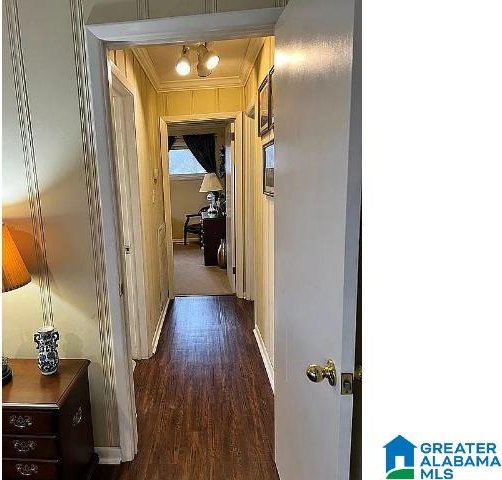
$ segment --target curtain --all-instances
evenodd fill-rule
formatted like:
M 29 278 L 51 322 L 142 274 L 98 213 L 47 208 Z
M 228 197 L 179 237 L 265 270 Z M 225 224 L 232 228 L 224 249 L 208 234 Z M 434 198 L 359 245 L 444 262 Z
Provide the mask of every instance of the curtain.
M 168 151 L 171 150 L 176 140 L 176 137 L 174 136 L 168 136 Z
M 187 146 L 191 152 L 204 169 L 209 173 L 216 173 L 215 143 L 215 138 L 214 134 L 204 134 L 202 135 L 183 135 L 183 138 Z

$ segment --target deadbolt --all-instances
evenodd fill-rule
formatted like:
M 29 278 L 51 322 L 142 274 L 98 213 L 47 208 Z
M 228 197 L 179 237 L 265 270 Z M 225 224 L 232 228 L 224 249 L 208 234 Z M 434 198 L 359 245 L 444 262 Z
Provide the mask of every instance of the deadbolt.
M 336 368 L 333 360 L 329 359 L 327 362 L 325 367 L 322 367 L 316 364 L 312 364 L 307 367 L 306 372 L 307 377 L 313 382 L 316 383 L 322 382 L 326 378 L 331 386 L 336 386 Z

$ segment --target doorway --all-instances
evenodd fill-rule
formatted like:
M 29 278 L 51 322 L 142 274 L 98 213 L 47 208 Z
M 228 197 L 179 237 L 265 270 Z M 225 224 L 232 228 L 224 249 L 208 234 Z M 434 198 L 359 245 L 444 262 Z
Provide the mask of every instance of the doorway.
M 238 112 L 163 116 L 160 120 L 160 130 L 162 150 L 162 164 L 166 166 L 163 179 L 165 196 L 169 194 L 169 198 L 165 198 L 166 212 L 166 222 L 173 221 L 173 241 L 172 282 L 176 285 L 175 249 L 179 254 L 180 264 L 183 257 L 187 258 L 187 263 L 194 262 L 203 263 L 196 258 L 202 258 L 204 266 L 213 267 L 217 266 L 217 254 L 222 238 L 225 244 L 225 261 L 220 268 L 226 273 L 227 281 L 223 279 L 220 271 L 214 274 L 217 291 L 223 294 L 235 294 L 240 298 L 244 298 L 245 278 L 246 272 L 244 263 L 246 242 L 244 227 L 244 212 L 243 129 L 242 112 Z M 173 142 L 172 148 L 176 148 L 176 138 L 193 132 L 213 132 L 215 136 L 215 157 L 218 170 L 216 177 L 221 189 L 219 194 L 218 210 L 223 212 L 210 220 L 205 212 L 200 212 L 199 221 L 206 224 L 207 240 L 211 243 L 204 247 L 204 234 L 191 236 L 181 232 L 181 223 L 192 223 L 191 217 L 182 216 L 172 201 L 180 198 L 178 189 L 189 186 L 185 183 L 177 184 L 177 177 L 169 174 L 169 169 L 173 170 L 170 161 L 169 136 Z M 198 242 L 204 251 L 197 252 L 196 247 L 192 246 L 190 240 Z M 198 197 L 202 208 L 208 207 L 208 200 Z M 190 294 L 190 286 L 183 287 L 182 294 Z M 201 177 L 196 180 L 192 186 L 197 190 L 197 184 L 205 179 Z M 180 248 L 182 234 L 184 243 L 189 248 Z M 180 182 L 185 182 L 186 178 L 183 174 Z M 185 283 L 189 276 L 185 275 L 185 279 L 180 279 Z M 196 216 L 199 212 L 191 212 Z M 178 229 L 174 226 L 178 221 Z M 208 286 L 210 295 L 212 288 Z
M 135 128 L 135 109 L 133 91 L 127 80 L 111 61 L 108 66 L 110 82 L 110 98 L 113 142 L 115 151 L 114 178 L 119 216 L 117 227 L 121 247 L 119 253 L 121 269 L 120 294 L 123 298 L 124 310 L 124 316 L 127 320 L 132 359 L 148 358 L 149 354 L 147 342 L 147 324 L 145 316 L 147 305 L 144 288 L 145 282 L 142 229 L 139 196 L 138 165 L 137 148 Z
M 276 430 L 279 448 L 277 458 L 291 479 L 304 475 L 297 467 L 305 455 L 317 459 L 322 452 L 313 450 L 314 442 L 306 442 L 312 449 L 302 451 L 295 442 L 296 435 L 287 435 L 288 428 L 301 431 L 303 422 L 320 427 L 307 432 L 323 434 L 328 440 L 322 443 L 324 450 L 335 453 L 331 458 L 328 470 L 321 471 L 322 461 L 310 462 L 317 468 L 318 478 L 331 478 L 333 473 L 341 471 L 344 479 L 348 463 L 350 431 L 345 428 L 352 409 L 350 398 L 341 399 L 339 390 L 316 390 L 327 412 L 329 402 L 335 401 L 329 429 L 321 430 L 326 415 L 321 412 L 308 411 L 309 419 L 296 414 L 296 406 L 304 408 L 312 395 L 311 384 L 306 384 L 304 375 L 299 376 L 308 361 L 321 361 L 333 355 L 342 371 L 350 372 L 353 368 L 352 328 L 355 324 L 355 308 L 352 304 L 357 254 L 352 246 L 358 234 L 358 203 L 360 199 L 360 180 L 357 165 L 357 129 L 353 140 L 351 128 L 352 116 L 350 97 L 352 60 L 351 42 L 338 42 L 332 39 L 340 34 L 351 40 L 354 16 L 352 3 L 317 0 L 309 4 L 309 14 L 306 19 L 313 22 L 310 28 L 299 28 L 294 18 L 300 18 L 307 2 L 291 2 L 287 7 L 276 32 L 282 40 L 281 61 L 289 62 L 287 68 L 278 68 L 276 88 L 277 95 L 277 153 L 285 161 L 276 172 L 277 209 L 274 218 L 281 220 L 280 235 L 275 236 L 275 264 L 282 268 L 274 283 L 280 287 L 280 296 L 272 303 L 283 322 L 280 327 L 274 329 L 278 349 L 277 364 L 278 378 L 276 402 L 287 408 L 286 399 L 298 399 L 293 408 L 280 409 L 281 421 Z M 199 24 L 191 30 L 185 22 L 170 18 L 168 28 L 158 29 L 164 20 L 157 22 L 149 34 L 136 35 L 137 41 L 152 41 L 172 36 L 175 41 L 182 39 L 197 40 L 204 31 L 211 40 L 234 29 L 233 34 L 257 35 L 257 24 L 262 32 L 268 30 L 271 34 L 277 19 L 251 18 L 254 13 L 247 12 L 234 17 L 230 14 L 201 16 L 204 27 Z M 320 65 L 313 62 L 310 69 L 302 68 L 302 62 L 317 54 L 308 46 L 316 42 L 309 36 L 320 29 L 330 38 L 329 46 L 333 48 L 334 60 L 326 65 L 338 79 L 334 89 L 326 84 L 331 75 L 318 75 Z M 124 34 L 132 30 L 115 25 L 112 32 L 105 26 L 91 27 L 95 38 L 88 41 L 91 52 L 91 75 L 96 81 L 98 92 L 93 98 L 101 98 L 99 87 L 100 66 L 97 60 L 101 41 L 132 41 Z M 319 342 L 308 341 L 308 335 L 285 335 L 287 330 L 305 327 L 306 319 L 317 324 L 331 334 Z M 320 232 L 321 248 L 310 249 L 307 257 L 303 235 L 297 235 L 298 218 Z M 314 291 L 314 286 L 305 283 L 302 267 L 314 277 L 318 274 L 322 288 Z M 288 201 L 288 189 L 302 193 L 302 202 Z M 321 216 L 332 220 L 320 224 L 312 213 L 313 204 Z M 336 438 L 329 432 L 340 425 L 344 427 Z M 101 121 L 106 120 L 108 114 L 96 106 Z M 287 394 L 294 385 L 303 395 Z M 333 25 L 321 20 L 333 17 L 337 21 Z M 335 188 L 327 188 L 330 179 L 336 182 Z M 284 256 L 294 251 L 294 262 Z M 315 153 L 316 162 L 304 163 Z M 113 239 L 105 238 L 113 251 Z M 284 328 L 284 319 L 288 319 L 289 328 Z M 331 50 L 323 52 L 331 60 Z M 317 107 L 316 115 L 312 114 L 314 102 Z M 335 126 L 336 136 L 329 135 Z M 345 49 L 339 56 L 337 48 Z M 298 343 L 288 347 L 290 340 Z M 322 324 L 331 320 L 334 325 Z
M 234 293 L 227 276 L 226 263 L 226 238 L 232 239 L 232 232 L 227 229 L 226 214 L 226 198 L 225 151 L 227 147 L 225 143 L 225 128 L 230 122 L 226 120 L 201 120 L 188 122 L 178 121 L 167 121 L 169 151 L 166 157 L 165 171 L 169 173 L 167 180 L 169 184 L 170 197 L 174 267 L 174 296 L 189 295 L 230 295 Z M 214 204 L 214 211 L 209 213 L 210 204 Z

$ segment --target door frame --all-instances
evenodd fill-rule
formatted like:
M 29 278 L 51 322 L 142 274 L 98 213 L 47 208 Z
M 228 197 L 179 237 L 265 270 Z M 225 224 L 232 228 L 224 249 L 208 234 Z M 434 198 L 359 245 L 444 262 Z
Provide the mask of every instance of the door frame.
M 168 167 L 163 169 L 163 174 L 164 192 L 170 192 L 169 162 L 167 148 L 167 141 L 169 125 L 178 126 L 186 124 L 194 124 L 213 121 L 222 122 L 227 122 L 235 125 L 237 118 L 243 112 L 223 112 L 219 113 L 164 116 L 160 117 L 160 129 L 162 154 L 162 164 Z M 235 229 L 232 229 L 232 242 L 234 246 L 236 254 L 235 292 L 238 298 L 244 298 L 244 279 L 245 275 L 244 256 L 245 241 L 244 236 L 243 222 L 244 208 L 244 197 L 242 189 L 235 189 L 235 182 L 232 182 L 233 191 L 232 196 L 236 201 L 236 205 L 234 209 L 235 221 L 234 219 Z M 243 175 L 242 154 L 239 156 L 232 155 L 232 162 L 235 174 L 234 177 L 238 185 L 242 187 L 243 181 Z M 235 131 L 235 149 L 242 149 L 243 142 L 242 127 L 240 132 Z M 165 199 L 165 205 L 169 205 L 169 210 L 165 208 L 166 220 L 166 224 L 171 225 L 171 205 L 170 198 Z M 171 247 L 168 251 L 169 258 L 170 272 L 174 271 L 174 255 Z M 170 274 L 169 278 L 171 286 L 175 277 Z
M 149 351 L 147 329 L 147 305 L 145 291 L 146 282 L 144 256 L 143 232 L 139 190 L 139 180 L 137 146 L 137 142 L 135 126 L 135 100 L 132 87 L 122 73 L 112 62 L 108 60 L 110 94 L 116 93 L 120 97 L 124 110 L 124 117 L 126 122 L 127 156 L 127 172 L 124 172 L 129 183 L 132 226 L 129 238 L 133 240 L 129 246 L 134 259 L 129 269 L 123 269 L 127 284 L 133 286 L 132 291 L 126 290 L 126 298 L 124 298 L 124 307 L 128 313 L 126 320 L 129 326 L 132 359 L 145 359 L 149 357 Z M 120 203 L 121 177 L 118 173 L 118 160 L 114 154 L 114 162 L 116 189 L 116 201 Z M 111 124 L 113 139 L 116 134 L 114 123 Z M 119 220 L 118 228 L 126 228 Z
M 125 320 L 121 308 L 121 299 L 119 294 L 120 272 L 117 231 L 113 226 L 115 212 L 113 182 L 113 150 L 111 142 L 111 117 L 109 84 L 106 52 L 108 48 L 150 44 L 196 42 L 203 38 L 207 41 L 274 35 L 274 28 L 284 7 L 239 11 L 95 25 L 85 25 L 81 8 L 75 11 L 73 21 L 76 55 L 76 74 L 79 92 L 84 130 L 83 144 L 86 161 L 90 162 L 86 174 L 91 222 L 97 232 L 94 246 L 96 260 L 102 267 L 102 279 L 97 286 L 97 297 L 100 319 L 108 334 L 101 336 L 102 363 L 105 376 L 105 396 L 110 409 L 109 416 L 113 419 L 110 436 L 118 438 L 120 457 L 115 457 L 113 461 L 132 461 L 137 451 L 137 425 L 130 348 Z

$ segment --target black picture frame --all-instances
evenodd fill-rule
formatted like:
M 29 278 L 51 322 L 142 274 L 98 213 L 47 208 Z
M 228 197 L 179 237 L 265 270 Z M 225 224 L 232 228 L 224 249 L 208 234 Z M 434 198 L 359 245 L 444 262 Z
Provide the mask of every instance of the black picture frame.
M 275 177 L 274 173 L 275 169 L 275 152 L 274 141 L 272 140 L 263 145 L 262 149 L 263 153 L 263 193 L 268 196 L 275 196 Z
M 270 110 L 269 106 L 270 102 L 270 77 L 271 76 L 267 75 L 262 82 L 258 90 L 258 136 L 261 137 L 270 131 Z

